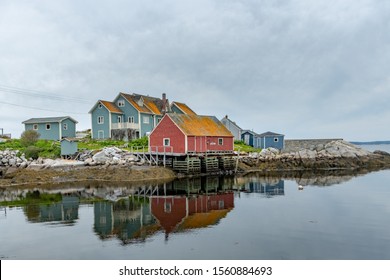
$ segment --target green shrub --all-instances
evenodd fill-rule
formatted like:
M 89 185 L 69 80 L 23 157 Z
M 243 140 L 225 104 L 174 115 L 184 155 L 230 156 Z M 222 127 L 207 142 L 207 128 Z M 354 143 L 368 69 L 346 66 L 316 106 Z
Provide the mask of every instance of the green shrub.
M 134 147 L 138 146 L 147 147 L 148 145 L 148 138 L 149 137 L 145 136 L 139 139 L 134 139 L 129 142 L 129 146 L 133 146 Z
M 41 148 L 33 146 L 30 146 L 26 148 L 24 152 L 27 159 L 28 158 L 37 159 L 39 156 L 40 151 L 41 153 Z
M 33 130 L 25 130 L 21 135 L 20 142 L 22 146 L 27 147 L 35 145 L 35 144 L 38 140 L 40 136 L 40 135 L 37 131 Z

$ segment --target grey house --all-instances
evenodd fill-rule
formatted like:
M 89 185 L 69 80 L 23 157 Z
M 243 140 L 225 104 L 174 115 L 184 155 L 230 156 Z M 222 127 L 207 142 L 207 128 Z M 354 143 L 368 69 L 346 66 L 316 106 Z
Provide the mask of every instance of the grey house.
M 284 135 L 268 131 L 268 132 L 263 133 L 258 135 L 259 139 L 259 147 L 263 149 L 266 148 L 272 147 L 280 150 L 284 149 Z
M 25 124 L 25 130 L 33 130 L 37 131 L 40 135 L 40 139 L 53 140 L 60 140 L 63 138 L 74 138 L 76 135 L 76 127 L 77 121 L 72 118 L 68 116 L 61 117 L 56 117 L 36 118 L 32 118 L 21 123 Z
M 222 124 L 233 134 L 234 138 L 234 140 L 240 140 L 242 139 L 241 136 L 243 132 L 243 129 L 242 129 L 233 121 L 228 118 L 228 115 L 227 115 L 222 119 L 221 120 Z

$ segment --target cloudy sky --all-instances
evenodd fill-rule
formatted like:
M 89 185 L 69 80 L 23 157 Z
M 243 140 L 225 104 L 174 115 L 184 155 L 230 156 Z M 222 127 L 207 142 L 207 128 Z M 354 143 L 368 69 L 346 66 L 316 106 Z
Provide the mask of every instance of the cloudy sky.
M 200 0 L 192 1 L 170 0 L 149 1 L 113 0 L 45 0 L 0 0 L 0 128 L 18 138 L 24 128 L 21 122 L 32 117 L 58 116 L 69 115 L 78 120 L 78 130 L 90 128 L 90 117 L 88 113 L 98 99 L 113 100 L 119 92 L 136 93 L 160 97 L 164 91 L 170 100 L 184 102 L 199 114 L 214 115 L 221 119 L 226 114 L 244 129 L 252 129 L 258 133 L 272 131 L 285 134 L 287 139 L 340 137 L 349 140 L 390 140 L 390 1 L 384 0 L 240 0 Z

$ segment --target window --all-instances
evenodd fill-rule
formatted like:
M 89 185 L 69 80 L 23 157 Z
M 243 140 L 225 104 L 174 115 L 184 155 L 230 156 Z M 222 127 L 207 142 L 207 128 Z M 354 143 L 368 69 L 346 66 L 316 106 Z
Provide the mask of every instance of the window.
M 102 116 L 98 116 L 97 120 L 98 124 L 103 124 L 104 122 L 104 117 Z
M 170 138 L 164 138 L 163 141 L 163 145 L 166 146 L 170 146 Z
M 276 136 L 274 139 L 274 142 L 279 142 L 279 140 Z
M 134 123 L 134 117 L 133 116 L 129 116 L 128 119 L 129 124 L 130 123 Z
M 143 123 L 148 124 L 149 124 L 149 116 L 144 116 L 143 119 Z
M 117 105 L 118 103 L 118 107 L 124 107 L 125 105 L 125 101 L 123 99 L 119 99 L 121 100 L 118 100 Z
M 98 107 L 100 109 L 103 107 L 102 104 L 99 104 Z
M 38 130 L 38 124 L 33 124 L 33 130 Z
M 157 122 L 158 124 L 161 120 L 161 118 L 157 118 Z
M 118 119 L 118 123 L 122 123 L 122 116 L 118 116 L 117 121 Z
M 218 145 L 223 145 L 223 138 L 218 138 Z
M 66 123 L 63 124 L 63 129 L 66 130 L 68 129 L 68 124 Z
M 164 212 L 167 213 L 171 213 L 171 209 L 172 205 L 170 202 L 165 202 L 164 205 Z
M 51 124 L 46 124 L 46 130 L 50 130 L 51 128 Z

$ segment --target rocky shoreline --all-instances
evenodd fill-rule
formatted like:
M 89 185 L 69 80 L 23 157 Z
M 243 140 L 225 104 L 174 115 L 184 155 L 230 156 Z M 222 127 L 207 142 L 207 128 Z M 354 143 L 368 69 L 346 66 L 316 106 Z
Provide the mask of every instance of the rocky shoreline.
M 79 160 L 45 159 L 40 158 L 36 160 L 28 159 L 17 151 L 8 150 L 0 151 L 0 187 L 27 185 L 57 184 L 73 182 L 98 181 L 109 182 L 142 182 L 150 180 L 171 180 L 179 176 L 168 168 L 152 166 L 134 156 L 130 152 L 113 147 L 94 152 L 86 151 L 79 156 Z M 238 164 L 237 169 L 239 173 L 255 172 L 269 176 L 285 174 L 287 176 L 298 173 L 304 174 L 308 177 L 313 176 L 318 172 L 329 171 L 338 171 L 342 173 L 363 173 L 390 168 L 390 154 L 378 151 L 372 153 L 352 144 L 342 140 L 336 140 L 328 143 L 320 144 L 291 151 L 280 151 L 271 148 L 263 150 L 259 153 L 242 154 L 236 155 Z
M 314 145 L 311 147 L 295 150 L 297 151 L 279 151 L 275 149 L 267 149 L 257 154 L 251 154 L 240 159 L 241 164 L 240 167 L 244 170 L 253 170 L 266 172 L 268 171 L 313 170 L 321 170 L 344 169 L 352 170 L 357 169 L 364 169 L 377 170 L 390 168 L 390 154 L 383 151 L 370 152 L 348 142 L 341 140 L 336 140 L 325 144 Z

